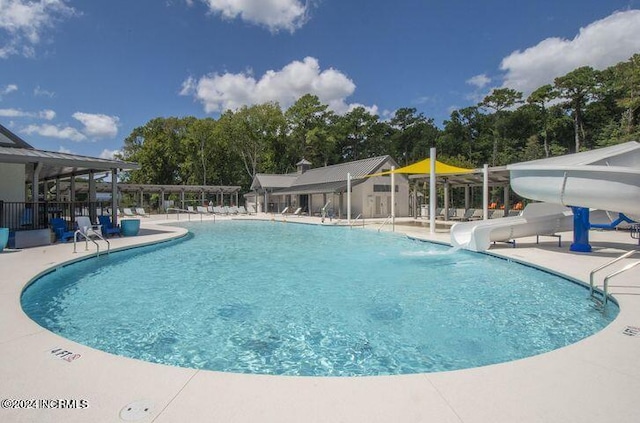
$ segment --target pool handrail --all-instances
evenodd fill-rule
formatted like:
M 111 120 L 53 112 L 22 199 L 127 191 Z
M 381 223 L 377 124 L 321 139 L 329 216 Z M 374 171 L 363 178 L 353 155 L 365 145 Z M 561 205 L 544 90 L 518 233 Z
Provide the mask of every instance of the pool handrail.
M 596 300 L 594 293 L 595 291 L 595 286 L 594 277 L 595 273 L 608 267 L 622 260 L 631 256 L 639 251 L 634 249 L 629 251 L 614 259 L 594 269 L 590 273 L 590 288 L 589 297 Z M 606 306 L 607 301 L 608 287 L 608 283 L 609 279 L 634 267 L 638 264 L 640 264 L 640 261 L 633 263 L 620 270 L 606 276 L 604 280 L 603 295 L 603 302 L 602 300 L 603 307 Z

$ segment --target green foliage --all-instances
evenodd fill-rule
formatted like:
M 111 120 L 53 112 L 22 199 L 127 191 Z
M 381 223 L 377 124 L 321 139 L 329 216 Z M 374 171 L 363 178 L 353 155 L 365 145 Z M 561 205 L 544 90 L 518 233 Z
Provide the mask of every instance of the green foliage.
M 601 72 L 585 66 L 578 68 L 533 91 L 524 103 L 521 92 L 506 88 L 495 89 L 477 105 L 453 111 L 440 129 L 428 118 L 414 108 L 399 108 L 387 122 L 362 107 L 357 107 L 342 115 L 337 115 L 315 95 L 303 95 L 285 112 L 275 103 L 246 106 L 234 111 L 227 111 L 218 118 L 172 117 L 152 119 L 143 126 L 134 129 L 124 142 L 120 159 L 138 162 L 142 168 L 123 175 L 123 180 L 134 183 L 175 184 L 240 185 L 247 191 L 256 173 L 285 173 L 295 171 L 295 164 L 304 157 L 316 167 L 389 154 L 402 166 L 424 159 L 433 145 L 437 148 L 439 160 L 461 167 L 476 168 L 486 163 L 500 165 L 565 154 L 569 152 L 611 145 L 640 138 L 640 53 Z

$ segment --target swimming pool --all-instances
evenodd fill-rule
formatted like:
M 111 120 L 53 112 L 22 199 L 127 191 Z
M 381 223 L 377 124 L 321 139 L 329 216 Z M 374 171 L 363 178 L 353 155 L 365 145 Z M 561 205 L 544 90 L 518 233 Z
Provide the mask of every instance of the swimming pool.
M 588 303 L 586 289 L 565 279 L 508 261 L 393 235 L 355 229 L 263 222 L 185 223 L 194 236 L 184 241 L 134 249 L 80 262 L 47 274 L 24 291 L 21 306 L 30 317 L 49 330 L 86 345 L 112 353 L 158 363 L 231 372 L 315 376 L 349 376 L 418 373 L 468 368 L 523 358 L 569 345 L 605 327 L 618 313 L 614 305 L 604 317 Z

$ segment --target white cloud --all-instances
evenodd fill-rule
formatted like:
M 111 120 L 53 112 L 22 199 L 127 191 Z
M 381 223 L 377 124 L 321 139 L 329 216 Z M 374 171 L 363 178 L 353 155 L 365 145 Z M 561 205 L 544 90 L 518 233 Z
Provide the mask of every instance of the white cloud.
M 241 73 L 210 74 L 202 77 L 198 80 L 190 77 L 183 82 L 180 95 L 191 95 L 203 104 L 206 113 L 221 112 L 229 109 L 234 110 L 244 105 L 259 104 L 269 102 L 278 102 L 285 110 L 306 93 L 318 96 L 321 102 L 325 104 L 338 113 L 344 113 L 351 109 L 345 99 L 354 93 L 356 86 L 344 73 L 331 68 L 321 71 L 317 58 L 307 57 L 302 61 L 293 61 L 277 71 L 269 70 L 259 79 L 254 78 L 249 72 Z M 377 108 L 373 105 L 369 109 Z
M 15 84 L 9 84 L 0 90 L 0 99 L 2 95 L 5 95 L 14 92 L 18 90 L 18 86 Z
M 38 86 L 34 89 L 33 94 L 35 96 L 43 96 L 47 97 L 52 98 L 56 95 L 54 94 L 56 93 L 42 89 L 40 88 L 42 87 Z
M 40 112 L 39 111 L 38 116 L 41 118 L 48 120 L 53 120 L 56 116 L 56 112 L 52 110 L 44 110 Z
M 105 149 L 100 153 L 99 157 L 103 159 L 114 159 L 114 157 L 116 154 L 120 154 L 122 152 L 119 150 L 111 150 Z
M 213 13 L 219 14 L 226 19 L 234 19 L 238 17 L 244 21 L 266 27 L 272 32 L 276 32 L 280 30 L 286 30 L 292 32 L 298 29 L 306 23 L 308 15 L 308 11 L 310 2 L 302 2 L 298 0 L 203 0 L 208 6 Z
M 38 44 L 45 30 L 52 27 L 60 19 L 71 16 L 76 13 L 74 9 L 66 4 L 66 0 L 42 0 L 38 1 L 16 0 L 0 0 L 0 34 L 4 35 L 1 39 L 6 40 L 4 45 L 0 45 L 0 58 L 6 58 L 15 54 L 21 54 L 25 56 L 34 56 L 34 46 Z
M 47 137 L 72 140 L 77 142 L 86 140 L 86 136 L 84 135 L 76 129 L 68 126 L 64 127 L 57 126 L 49 124 L 43 124 L 41 125 L 30 125 L 23 129 L 21 132 L 29 135 L 36 134 Z
M 26 112 L 19 109 L 0 109 L 0 117 L 25 118 L 39 118 L 47 120 L 51 120 L 55 118 L 56 114 L 54 110 L 45 110 L 38 112 Z
M 474 86 L 480 89 L 485 87 L 486 86 L 490 83 L 491 83 L 491 78 L 490 78 L 485 74 L 480 74 L 472 77 L 465 82 L 468 84 Z
M 580 29 L 579 33 L 571 40 L 556 38 L 549 38 L 523 51 L 516 51 L 503 59 L 500 68 L 506 72 L 503 86 L 521 91 L 526 95 L 541 86 L 552 82 L 556 77 L 564 75 L 577 67 L 590 66 L 596 69 L 602 69 L 627 59 L 640 50 L 640 10 L 630 10 L 615 13 L 603 19 L 594 22 Z
M 119 118 L 115 116 L 110 116 L 102 114 L 94 114 L 77 112 L 72 115 L 72 117 L 81 122 L 84 126 L 82 132 L 89 137 L 100 138 L 112 138 L 117 135 Z
M 63 146 L 60 146 L 58 150 L 59 153 L 71 154 L 75 154 L 74 152 L 68 149 Z

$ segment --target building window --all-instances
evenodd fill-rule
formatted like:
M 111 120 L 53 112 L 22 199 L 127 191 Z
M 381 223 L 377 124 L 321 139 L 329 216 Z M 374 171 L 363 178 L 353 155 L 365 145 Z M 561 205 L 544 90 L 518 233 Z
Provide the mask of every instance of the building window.
M 384 185 L 374 184 L 373 189 L 374 192 L 391 192 L 391 186 L 389 185 Z M 399 192 L 399 186 L 397 185 L 395 185 L 395 192 Z

